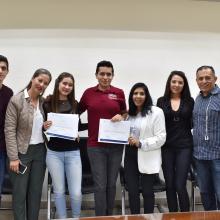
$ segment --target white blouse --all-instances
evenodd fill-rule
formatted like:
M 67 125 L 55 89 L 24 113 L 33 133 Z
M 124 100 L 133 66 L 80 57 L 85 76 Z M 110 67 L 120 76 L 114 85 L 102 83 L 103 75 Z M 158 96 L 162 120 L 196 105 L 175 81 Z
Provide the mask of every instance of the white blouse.
M 32 132 L 29 145 L 35 145 L 44 142 L 42 130 L 43 124 L 43 116 L 39 108 L 39 101 L 38 99 L 37 108 L 34 108 L 34 114 L 33 123 Z M 25 99 L 29 97 L 29 95 L 27 91 L 28 90 L 24 90 Z

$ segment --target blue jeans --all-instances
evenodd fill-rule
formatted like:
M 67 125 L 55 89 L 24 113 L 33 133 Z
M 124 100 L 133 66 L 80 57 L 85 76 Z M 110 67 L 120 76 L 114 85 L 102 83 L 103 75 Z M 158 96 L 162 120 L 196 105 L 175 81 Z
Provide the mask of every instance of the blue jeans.
M 66 206 L 65 191 L 66 193 L 65 184 L 65 173 L 66 176 L 70 197 L 72 212 L 72 217 L 80 217 L 82 196 L 81 192 L 82 170 L 81 160 L 80 155 L 80 150 L 72 151 L 67 151 L 61 152 L 53 151 L 48 149 L 47 154 L 46 160 L 47 166 L 51 176 L 54 191 L 54 195 L 55 203 L 57 210 L 58 218 L 66 218 Z
M 220 159 L 216 160 L 201 160 L 195 159 L 195 165 L 197 173 L 197 179 L 201 195 L 201 199 L 205 210 L 216 210 L 218 207 L 219 202 L 220 204 Z
M 2 187 L 3 185 L 6 167 L 6 152 L 2 151 L 0 151 L 0 201 L 1 199 Z
M 88 154 L 90 162 L 93 177 L 95 188 L 94 196 L 95 202 L 95 212 L 96 216 L 112 215 L 113 211 L 116 191 L 116 182 L 122 158 L 123 146 L 114 144 L 108 144 L 108 146 L 102 147 L 88 147 Z

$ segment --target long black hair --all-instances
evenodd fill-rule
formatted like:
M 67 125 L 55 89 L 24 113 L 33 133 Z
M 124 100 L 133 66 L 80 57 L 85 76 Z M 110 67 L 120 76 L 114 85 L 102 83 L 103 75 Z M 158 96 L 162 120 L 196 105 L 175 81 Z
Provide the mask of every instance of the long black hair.
M 188 81 L 186 77 L 184 72 L 176 70 L 174 71 L 172 71 L 169 76 L 167 80 L 165 89 L 164 96 L 165 98 L 170 99 L 171 97 L 171 92 L 170 87 L 171 81 L 173 76 L 175 75 L 179 76 L 183 79 L 184 83 L 183 89 L 181 93 L 181 98 L 184 99 L 190 99 L 191 97 L 190 89 L 189 88 Z
M 151 112 L 151 108 L 153 104 L 152 99 L 149 92 L 148 87 L 143 83 L 139 82 L 139 83 L 134 84 L 132 88 L 131 89 L 129 96 L 129 110 L 128 112 L 130 116 L 136 116 L 138 112 L 137 111 L 137 107 L 134 102 L 133 100 L 133 96 L 134 92 L 137 88 L 142 88 L 144 91 L 145 95 L 145 99 L 144 103 L 142 107 L 141 114 L 143 116 L 147 116 L 145 115 Z

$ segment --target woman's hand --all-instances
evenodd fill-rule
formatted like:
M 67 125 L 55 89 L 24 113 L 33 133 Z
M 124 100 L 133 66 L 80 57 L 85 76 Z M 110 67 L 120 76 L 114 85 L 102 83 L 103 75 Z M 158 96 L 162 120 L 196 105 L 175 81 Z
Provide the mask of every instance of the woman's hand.
M 19 173 L 19 165 L 20 161 L 18 160 L 13 160 L 15 161 L 10 161 L 9 166 L 10 170 L 16 173 Z
M 128 138 L 129 145 L 136 146 L 134 147 L 139 147 L 140 145 L 140 141 L 137 139 L 131 136 Z
M 43 127 L 45 131 L 46 130 L 52 125 L 52 121 L 46 121 L 43 123 Z
M 111 118 L 111 121 L 114 122 L 120 121 L 124 120 L 124 118 L 121 114 L 117 114 Z

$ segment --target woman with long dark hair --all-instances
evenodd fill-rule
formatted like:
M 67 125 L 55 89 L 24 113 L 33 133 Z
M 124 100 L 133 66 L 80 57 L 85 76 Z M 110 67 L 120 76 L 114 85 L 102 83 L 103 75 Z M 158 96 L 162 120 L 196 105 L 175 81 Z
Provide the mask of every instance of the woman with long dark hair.
M 79 143 L 77 139 L 75 141 L 62 138 L 51 137 L 47 144 L 48 148 L 46 159 L 47 166 L 51 176 L 54 189 L 54 193 L 55 203 L 57 210 L 58 218 L 62 218 L 62 219 L 67 217 L 66 209 L 65 186 L 65 178 L 67 179 L 69 194 L 70 192 L 70 199 L 72 211 L 72 217 L 80 217 L 81 207 L 81 191 L 82 169 L 80 154 Z M 66 72 L 62 72 L 55 81 L 53 95 L 47 97 L 47 98 L 43 105 L 46 117 L 49 112 L 69 114 L 78 114 L 78 103 L 75 99 L 75 88 L 74 84 L 75 80 L 72 74 Z M 53 121 L 46 121 L 44 127 L 46 130 L 52 125 Z M 81 123 L 80 124 L 80 129 L 83 129 Z
M 162 149 L 162 167 L 166 184 L 166 190 L 168 206 L 170 212 L 177 212 L 180 208 L 180 211 L 189 211 L 189 198 L 186 187 L 187 176 L 189 169 L 191 161 L 193 141 L 192 140 L 191 127 L 192 129 L 192 114 L 194 103 L 194 101 L 191 96 L 187 79 L 185 75 L 182 71 L 172 71 L 167 80 L 164 96 L 159 98 L 157 102 L 157 106 L 163 109 L 165 117 L 166 123 L 167 138 L 165 143 Z
M 153 213 L 154 209 L 154 197 L 153 186 L 155 174 L 159 173 L 161 165 L 161 147 L 164 143 L 166 138 L 165 121 L 163 112 L 160 108 L 153 106 L 151 97 L 147 87 L 144 83 L 136 83 L 131 89 L 129 97 L 129 106 L 128 119 L 131 124 L 131 133 L 128 141 L 130 145 L 126 145 L 125 152 L 124 166 L 125 170 L 125 177 L 128 187 L 129 202 L 131 214 L 136 214 L 140 213 L 139 181 L 141 181 L 142 193 L 144 201 L 144 213 Z

